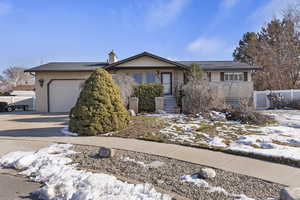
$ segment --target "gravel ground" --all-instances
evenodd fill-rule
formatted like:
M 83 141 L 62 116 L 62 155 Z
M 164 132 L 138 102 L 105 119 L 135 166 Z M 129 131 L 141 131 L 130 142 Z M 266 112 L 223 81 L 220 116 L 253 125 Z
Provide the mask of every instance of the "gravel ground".
M 121 150 L 116 150 L 116 155 L 112 158 L 98 158 L 94 155 L 99 151 L 99 147 L 87 146 L 73 146 L 74 150 L 81 153 L 75 154 L 70 156 L 75 163 L 79 163 L 78 167 L 90 170 L 95 170 L 101 172 L 124 177 L 141 182 L 147 182 L 165 190 L 180 194 L 178 195 L 192 199 L 198 200 L 234 199 L 233 197 L 227 196 L 223 193 L 215 192 L 208 192 L 207 188 L 197 186 L 193 183 L 185 182 L 181 181 L 180 177 L 184 175 L 190 175 L 195 173 L 206 166 L 199 165 L 168 158 L 147 154 Z M 283 185 L 268 182 L 260 179 L 225 171 L 219 169 L 215 169 L 217 176 L 212 179 L 206 180 L 210 186 L 220 187 L 224 188 L 227 192 L 237 194 L 244 194 L 248 197 L 257 199 L 278 198 L 279 190 L 284 187 Z M 164 163 L 164 165 L 156 168 L 151 168 L 143 166 L 143 163 L 146 165 L 154 161 L 160 161 Z M 137 163 L 136 161 L 143 162 L 141 163 Z

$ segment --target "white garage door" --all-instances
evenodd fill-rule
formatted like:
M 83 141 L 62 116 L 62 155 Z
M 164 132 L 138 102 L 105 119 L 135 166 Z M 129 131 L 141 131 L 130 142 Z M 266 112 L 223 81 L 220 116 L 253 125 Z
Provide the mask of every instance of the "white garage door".
M 49 88 L 49 111 L 52 112 L 69 112 L 70 110 L 75 104 L 80 93 L 82 84 L 85 81 L 81 80 L 55 80 L 50 83 Z

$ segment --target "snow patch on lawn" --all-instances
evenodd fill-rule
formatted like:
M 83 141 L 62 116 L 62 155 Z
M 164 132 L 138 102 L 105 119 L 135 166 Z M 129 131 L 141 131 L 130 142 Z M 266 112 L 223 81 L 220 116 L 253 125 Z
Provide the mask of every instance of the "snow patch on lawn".
M 215 111 L 212 111 L 209 113 L 211 120 L 216 121 L 221 121 L 226 120 L 226 115 L 223 113 Z
M 222 141 L 225 141 L 221 138 L 216 136 L 214 137 L 209 139 L 209 140 L 208 144 L 212 146 L 219 147 L 227 147 L 227 145 Z
M 79 134 L 70 132 L 68 127 L 65 127 L 61 129 L 61 133 L 62 133 L 67 136 L 79 136 L 77 135 Z
M 163 136 L 167 137 L 169 141 L 186 144 L 203 146 L 204 145 L 213 148 L 222 148 L 233 151 L 261 155 L 268 157 L 280 157 L 297 161 L 300 161 L 300 111 L 283 111 L 266 114 L 277 120 L 277 124 L 261 127 L 252 125 L 242 124 L 238 122 L 222 120 L 225 115 L 221 113 L 213 111 L 210 113 L 212 120 L 205 120 L 200 114 L 196 117 L 193 118 L 181 115 L 170 119 L 169 125 L 160 131 Z
M 247 135 L 239 137 L 236 141 L 232 142 L 228 148 L 233 151 L 248 153 L 272 157 L 281 157 L 293 160 L 298 161 L 300 160 L 300 112 L 294 112 L 293 114 L 289 113 L 289 114 L 284 113 L 272 114 L 279 123 L 278 125 L 262 127 L 257 129 L 260 134 L 256 135 Z
M 51 200 L 58 199 L 70 200 L 113 199 L 111 200 L 124 199 L 155 200 L 155 199 L 164 200 L 169 200 L 172 198 L 165 194 L 158 193 L 150 184 L 130 184 L 119 180 L 112 175 L 88 172 L 84 170 L 77 170 L 74 165 L 69 164 L 73 161 L 66 155 L 77 153 L 69 149 L 73 145 L 63 144 L 54 144 L 49 147 L 41 149 L 36 152 L 12 152 L 0 158 L 0 166 L 23 170 L 20 174 L 24 175 L 37 182 L 41 182 L 46 185 L 34 192 L 40 199 Z

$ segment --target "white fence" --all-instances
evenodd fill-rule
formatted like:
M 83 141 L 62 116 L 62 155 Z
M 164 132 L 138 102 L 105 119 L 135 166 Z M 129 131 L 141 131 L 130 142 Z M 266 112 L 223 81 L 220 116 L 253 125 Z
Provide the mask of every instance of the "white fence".
M 0 102 L 6 102 L 10 104 L 19 105 L 27 105 L 29 110 L 35 110 L 35 97 L 31 96 L 0 96 Z
M 270 102 L 268 98 L 268 96 L 271 92 L 277 94 L 281 94 L 279 95 L 283 96 L 283 100 L 286 102 L 296 101 L 300 101 L 300 90 L 292 89 L 290 90 L 275 90 L 269 91 L 271 90 L 263 91 L 254 91 L 253 100 L 254 98 L 254 105 L 256 109 L 266 109 L 270 107 Z

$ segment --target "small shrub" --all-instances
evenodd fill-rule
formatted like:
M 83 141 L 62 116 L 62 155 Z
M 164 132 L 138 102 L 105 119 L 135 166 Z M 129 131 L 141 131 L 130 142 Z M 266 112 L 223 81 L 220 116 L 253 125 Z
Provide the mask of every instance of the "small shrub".
M 224 102 L 224 96 L 222 92 L 215 87 L 210 86 L 208 81 L 204 80 L 192 80 L 187 83 L 187 84 L 183 86 L 183 96 L 182 101 L 183 99 L 182 109 L 184 113 L 188 114 L 207 113 L 211 110 L 221 110 L 225 108 L 226 106 Z
M 69 128 L 71 132 L 79 133 L 81 135 L 96 135 L 114 131 L 120 130 L 128 126 L 129 120 L 129 116 L 127 111 L 123 104 L 120 94 L 119 89 L 113 80 L 111 75 L 106 71 L 102 69 L 96 69 L 91 75 L 85 82 L 83 90 L 82 90 L 75 106 L 71 109 L 69 117 L 70 117 Z
M 241 99 L 239 103 L 239 107 L 232 109 L 227 110 L 225 111 L 227 120 L 239 121 L 240 122 L 244 124 L 247 124 L 264 125 L 275 121 L 268 116 L 260 113 L 255 111 L 255 110 L 252 103 L 249 99 Z
M 211 110 L 221 110 L 226 108 L 224 95 L 222 91 L 217 88 L 219 87 L 213 87 L 206 78 L 202 69 L 198 64 L 192 64 L 190 70 L 185 73 L 186 79 L 189 81 L 182 88 L 182 99 L 181 97 L 182 103 L 182 111 L 186 114 L 196 114 L 201 113 L 205 115 Z
M 284 102 L 284 96 L 283 96 L 279 93 L 275 93 L 271 92 L 268 96 L 267 94 L 267 98 L 269 99 L 270 103 L 270 108 L 272 109 L 279 108 L 283 108 L 285 103 Z
M 155 97 L 158 97 L 163 95 L 163 85 L 161 84 L 155 83 L 151 84 L 142 84 L 135 88 L 134 91 L 134 95 L 139 98 L 139 112 L 154 112 L 155 110 Z
M 113 79 L 117 84 L 120 89 L 120 93 L 124 103 L 125 107 L 128 107 L 129 102 L 129 98 L 134 95 L 134 88 L 136 87 L 136 83 L 133 78 L 125 74 L 115 74 L 111 76 L 113 77 Z

